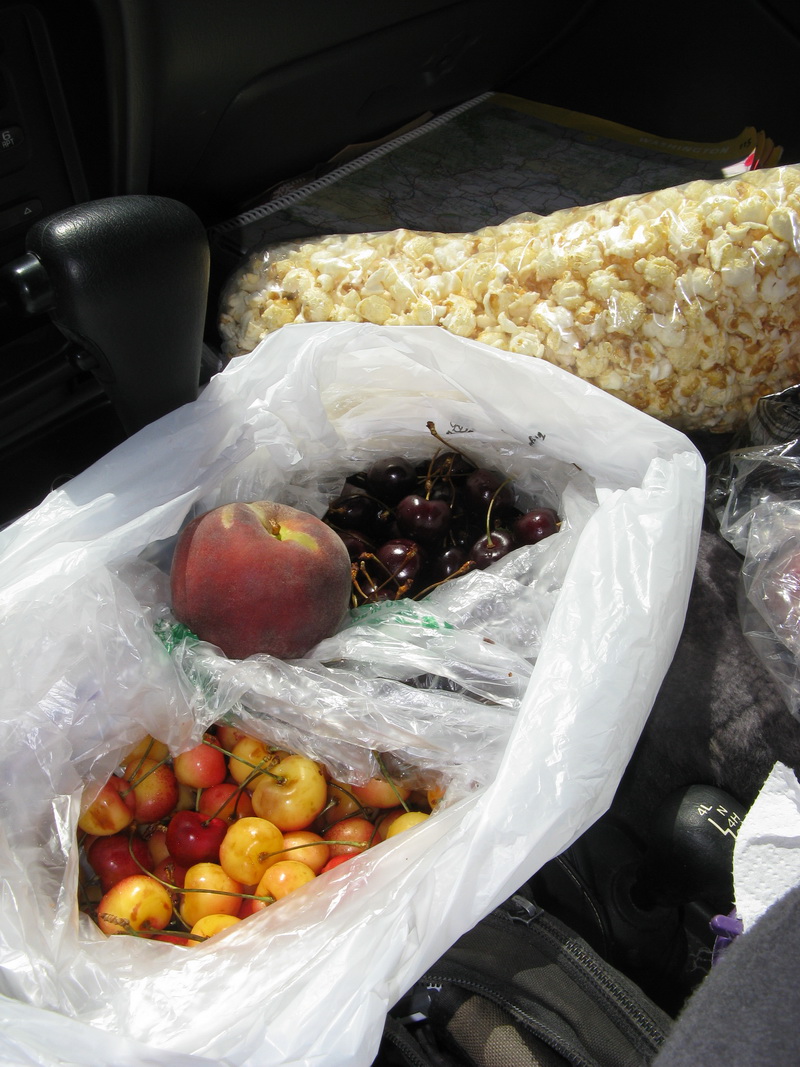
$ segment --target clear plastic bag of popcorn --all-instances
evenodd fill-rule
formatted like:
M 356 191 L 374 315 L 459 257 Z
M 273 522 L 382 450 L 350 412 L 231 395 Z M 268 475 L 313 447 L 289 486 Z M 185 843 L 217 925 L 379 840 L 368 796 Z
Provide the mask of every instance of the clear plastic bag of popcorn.
M 453 234 L 405 230 L 319 237 L 256 251 L 230 280 L 222 299 L 220 326 L 225 353 L 232 357 L 252 350 L 263 337 L 289 322 L 366 321 L 383 325 L 437 325 L 454 334 L 509 351 L 546 359 L 683 431 L 731 432 L 743 424 L 758 398 L 800 381 L 800 165 L 753 171 L 717 181 L 699 180 L 670 189 L 542 215 L 524 214 L 468 234 Z

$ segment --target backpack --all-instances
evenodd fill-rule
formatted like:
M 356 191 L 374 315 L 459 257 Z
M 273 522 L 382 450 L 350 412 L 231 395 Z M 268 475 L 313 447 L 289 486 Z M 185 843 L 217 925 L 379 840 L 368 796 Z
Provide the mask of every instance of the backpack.
M 672 1019 L 629 979 L 605 962 L 582 938 L 520 891 L 462 936 L 407 993 L 388 1015 L 375 1067 L 641 1067 L 651 1063 L 672 1027 Z

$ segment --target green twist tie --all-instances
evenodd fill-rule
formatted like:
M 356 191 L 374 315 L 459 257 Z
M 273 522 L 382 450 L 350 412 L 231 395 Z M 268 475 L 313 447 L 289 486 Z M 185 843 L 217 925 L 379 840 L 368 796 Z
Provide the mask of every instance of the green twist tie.
M 168 653 L 172 653 L 179 643 L 185 641 L 196 644 L 200 639 L 188 627 L 181 623 L 171 623 L 165 620 L 158 620 L 154 625 L 154 631 L 156 635 L 162 642 Z

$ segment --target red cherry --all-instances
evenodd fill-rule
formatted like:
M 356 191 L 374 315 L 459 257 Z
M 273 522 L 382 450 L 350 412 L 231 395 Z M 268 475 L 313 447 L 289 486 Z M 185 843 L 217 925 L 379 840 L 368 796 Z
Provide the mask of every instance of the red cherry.
M 134 874 L 138 875 L 152 870 L 153 863 L 147 843 L 136 834 L 121 833 L 95 838 L 87 852 L 87 861 L 98 877 L 104 893 L 124 878 Z
M 329 843 L 332 857 L 341 856 L 349 856 L 365 850 L 373 844 L 376 831 L 373 823 L 364 816 L 352 816 L 333 824 L 326 829 L 322 835 L 325 841 Z
M 325 872 L 334 868 L 351 859 L 351 854 L 347 854 L 345 855 L 337 855 L 328 860 L 324 866 L 320 869 L 320 874 L 324 874 Z
M 228 828 L 228 822 L 218 817 L 210 818 L 201 812 L 190 810 L 183 810 L 175 813 L 167 825 L 166 844 L 170 854 L 179 865 L 187 868 L 201 862 L 218 862 L 220 845 Z
M 173 932 L 156 931 L 147 935 L 149 940 L 159 941 L 184 946 L 191 944 L 190 940 Z
M 177 908 L 180 902 L 181 891 L 184 885 L 187 868 L 178 864 L 170 855 L 156 864 L 152 871 L 153 876 L 165 883 L 170 892 Z
M 198 803 L 198 810 L 206 817 L 217 816 L 229 823 L 237 818 L 254 815 L 249 793 L 237 783 L 227 782 L 201 790 Z

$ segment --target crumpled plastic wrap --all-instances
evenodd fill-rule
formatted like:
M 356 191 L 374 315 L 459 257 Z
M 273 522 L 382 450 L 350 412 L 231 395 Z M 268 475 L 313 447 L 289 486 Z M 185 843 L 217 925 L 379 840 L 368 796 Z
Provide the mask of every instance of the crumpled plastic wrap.
M 0 772 L 0 893 L 0 1061 L 49 1064 L 148 1063 L 161 1065 L 371 1064 L 387 1010 L 448 945 L 586 829 L 609 805 L 678 642 L 691 583 L 703 503 L 704 466 L 688 439 L 545 362 L 509 355 L 435 329 L 333 324 L 290 326 L 211 380 L 200 399 L 146 428 L 0 534 L 0 607 L 3 611 Z M 374 746 L 429 769 L 443 768 L 449 785 L 442 805 L 423 826 L 373 848 L 201 946 L 190 949 L 128 937 L 106 937 L 77 908 L 76 823 L 83 803 L 145 732 L 161 738 L 177 753 L 221 713 L 306 746 L 353 774 L 368 773 Z M 430 455 L 428 420 L 516 476 L 557 486 L 566 519 L 563 531 L 471 582 L 458 579 L 429 599 L 364 611 L 304 659 L 284 664 L 261 656 L 238 662 L 173 631 L 164 589 L 170 552 L 181 528 L 194 514 L 229 499 L 277 498 L 321 514 L 344 469 L 360 469 L 364 456 L 389 450 Z M 499 645 L 496 658 L 478 646 L 489 632 Z
M 171 652 L 183 692 L 204 723 L 227 717 L 285 748 L 301 751 L 324 762 L 335 778 L 355 785 L 380 772 L 375 753 L 390 754 L 421 781 L 447 783 L 450 797 L 486 784 L 495 773 L 515 718 L 527 691 L 546 628 L 579 536 L 598 505 L 591 485 L 575 468 L 558 503 L 563 519 L 558 535 L 536 545 L 520 549 L 486 571 L 477 570 L 441 586 L 420 601 L 404 598 L 355 608 L 345 627 L 318 645 L 306 659 L 286 662 L 270 656 L 252 656 L 247 661 L 230 660 L 212 645 L 181 637 Z M 162 622 L 171 620 L 163 574 L 136 560 L 122 568 L 123 579 Z
M 761 399 L 752 413 L 746 427 L 728 450 L 709 463 L 707 503 L 721 534 L 743 558 L 740 579 L 739 612 L 745 636 L 772 677 L 792 714 L 800 719 L 800 387 L 796 386 Z
M 741 427 L 757 398 L 800 381 L 800 166 L 786 166 L 754 171 L 718 181 L 700 180 L 669 189 L 556 212 L 546 217 L 527 213 L 467 234 L 429 233 L 399 229 L 383 233 L 330 235 L 256 250 L 230 280 L 221 305 L 220 328 L 231 357 L 251 350 L 263 337 L 291 322 L 366 321 L 387 325 L 434 325 L 504 350 L 543 358 L 610 392 L 643 411 L 685 430 L 725 432 Z

